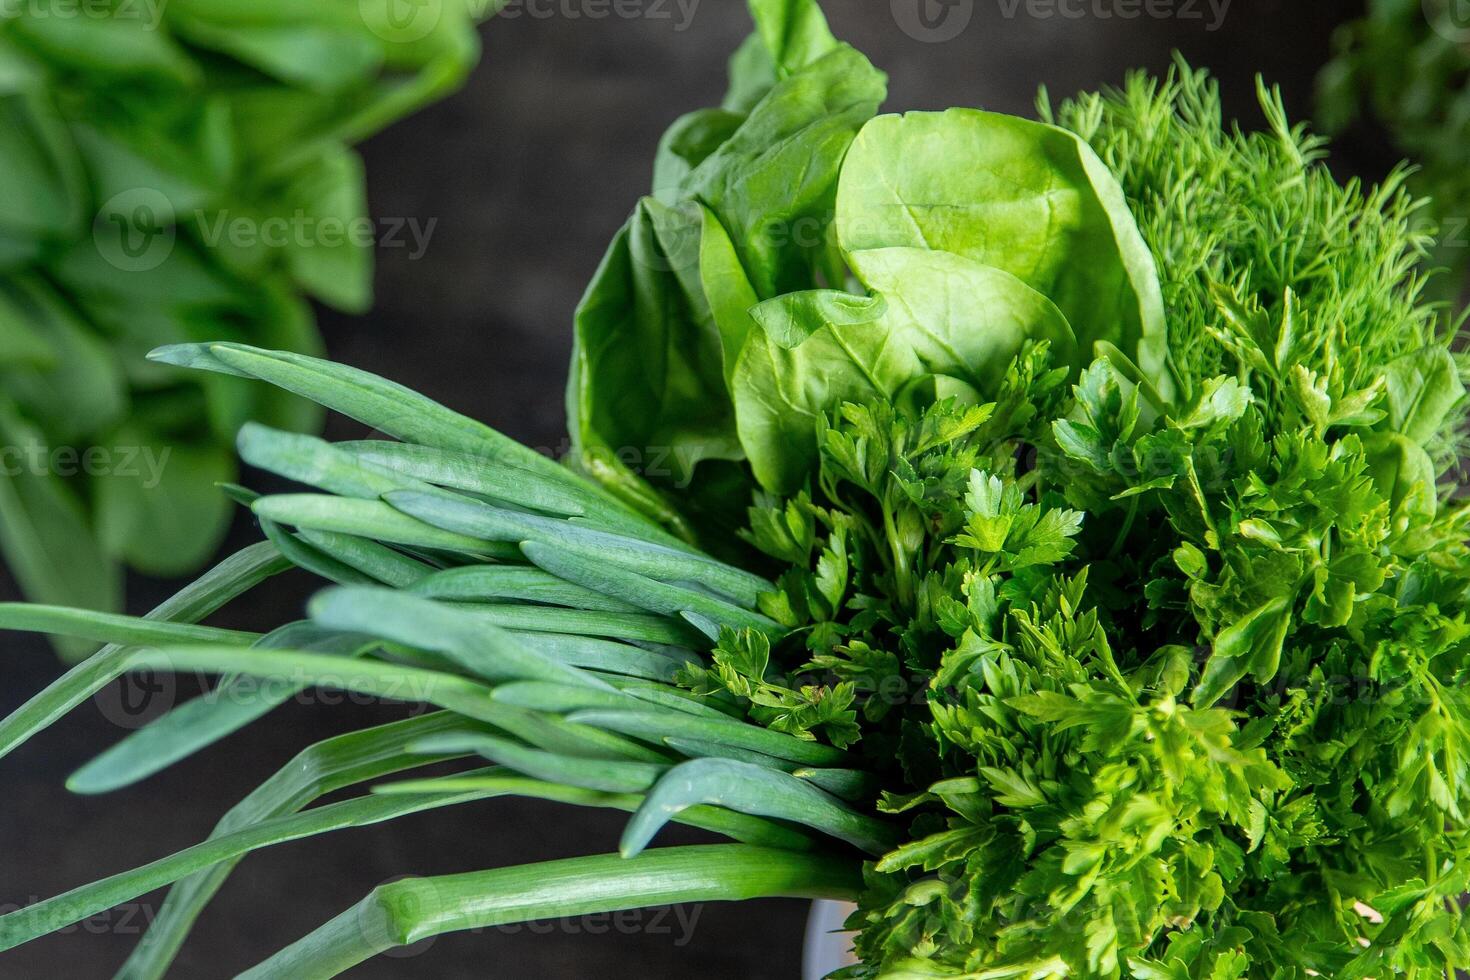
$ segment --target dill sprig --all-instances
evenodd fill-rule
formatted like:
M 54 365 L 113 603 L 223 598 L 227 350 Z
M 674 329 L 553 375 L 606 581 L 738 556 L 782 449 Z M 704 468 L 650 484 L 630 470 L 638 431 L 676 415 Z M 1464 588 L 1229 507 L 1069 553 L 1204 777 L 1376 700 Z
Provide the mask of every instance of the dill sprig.
M 1215 335 L 1221 319 L 1216 287 L 1224 286 L 1238 305 L 1262 309 L 1274 322 L 1283 315 L 1289 292 L 1308 368 L 1341 370 L 1345 387 L 1356 390 L 1372 382 L 1375 371 L 1396 357 L 1438 343 L 1455 327 L 1443 307 L 1427 300 L 1426 287 L 1432 274 L 1421 270 L 1434 240 L 1421 213 L 1427 203 L 1410 196 L 1405 185 L 1412 170 L 1400 166 L 1382 183 L 1368 188 L 1355 178 L 1339 184 L 1326 165 L 1327 140 L 1288 120 L 1279 90 L 1258 81 L 1258 98 L 1267 123 L 1263 131 L 1246 131 L 1224 119 L 1217 82 L 1180 59 L 1163 79 L 1134 72 L 1121 87 L 1081 95 L 1053 109 L 1044 91 L 1038 105 L 1041 116 L 1086 138 L 1118 177 L 1157 261 L 1168 312 L 1172 371 L 1181 389 L 1192 396 L 1199 381 L 1229 370 L 1228 354 Z M 1463 454 L 1457 426 L 1450 425 L 1432 453 L 1442 463 Z

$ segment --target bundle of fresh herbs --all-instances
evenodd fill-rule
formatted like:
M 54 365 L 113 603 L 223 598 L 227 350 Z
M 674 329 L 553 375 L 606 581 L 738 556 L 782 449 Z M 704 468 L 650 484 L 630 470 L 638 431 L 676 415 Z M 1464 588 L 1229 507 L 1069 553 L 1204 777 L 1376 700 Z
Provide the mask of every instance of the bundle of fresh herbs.
M 1470 14 L 1462 0 L 1370 0 L 1366 16 L 1343 27 L 1337 36 L 1335 58 L 1323 69 L 1319 81 L 1319 118 L 1328 133 L 1336 133 L 1365 118 L 1388 135 L 1395 152 L 1409 155 L 1419 167 L 1410 179 L 1414 190 L 1433 201 L 1432 216 L 1439 229 L 1439 245 L 1432 259 L 1456 273 L 1440 280 L 1447 300 L 1461 296 L 1470 271 L 1470 126 Z
M 208 381 L 145 360 L 146 351 L 163 344 L 231 337 L 309 353 L 319 349 L 309 297 L 355 313 L 370 305 L 372 267 L 361 161 L 350 145 L 455 88 L 476 60 L 479 45 L 468 4 L 435 4 L 435 13 L 408 24 L 389 18 L 390 5 L 203 0 L 113 0 L 85 3 L 20 3 L 0 16 L 0 154 L 0 391 L 0 554 L 31 598 L 110 610 L 120 602 L 120 562 L 159 576 L 193 572 L 215 551 L 230 513 L 215 484 L 233 477 L 232 434 L 250 417 L 305 431 L 317 425 L 317 412 L 305 403 L 221 379 Z
M 313 683 L 434 705 L 439 712 L 315 744 L 230 811 L 201 845 L 0 918 L 3 949 L 163 885 L 174 889 L 122 976 L 161 977 L 199 911 L 243 855 L 271 844 L 511 793 L 631 811 L 620 854 L 390 883 L 245 975 L 329 977 L 383 950 L 447 931 L 648 904 L 777 895 L 855 898 L 856 977 L 1358 978 L 1441 975 L 1470 961 L 1458 896 L 1470 889 L 1467 663 L 1467 514 L 1450 481 L 1466 410 L 1464 367 L 1416 272 L 1426 247 L 1403 189 L 1338 186 L 1321 164 L 1321 143 L 1286 123 L 1278 97 L 1263 89 L 1266 132 L 1226 130 L 1210 80 L 1189 68 L 1041 110 L 1042 123 L 970 110 L 875 117 L 884 78 L 831 34 L 812 0 L 751 0 L 758 31 L 734 60 L 727 104 L 682 118 L 662 144 L 654 187 L 617 238 L 579 313 L 570 406 L 583 477 L 405 388 L 339 365 L 225 342 L 162 348 L 154 361 L 267 382 L 355 419 L 388 439 L 333 444 L 252 423 L 239 433 L 241 458 L 311 490 L 259 498 L 236 488 L 267 536 L 143 619 L 46 606 L 0 606 L 0 625 L 113 643 L 0 723 L 0 753 L 15 747 L 128 669 L 196 670 L 222 677 L 218 689 L 122 740 L 72 777 L 71 788 L 93 794 L 132 784 L 240 729 Z M 303 620 L 251 635 L 196 625 L 220 606 L 291 564 L 330 580 Z M 647 850 L 670 819 L 736 842 Z M 663 450 L 683 468 L 674 476 L 638 473 L 628 449 Z M 447 775 L 418 768 L 468 759 L 481 766 Z M 320 797 L 366 784 L 371 792 L 312 807 Z

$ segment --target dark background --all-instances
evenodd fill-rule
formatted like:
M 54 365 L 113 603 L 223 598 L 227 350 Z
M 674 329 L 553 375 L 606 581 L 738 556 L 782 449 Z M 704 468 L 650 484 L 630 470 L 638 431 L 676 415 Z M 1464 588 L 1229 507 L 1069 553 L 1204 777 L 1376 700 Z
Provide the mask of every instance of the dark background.
M 428 251 L 415 261 L 406 247 L 380 248 L 377 309 L 362 319 L 322 312 L 332 357 L 400 381 L 537 447 L 557 447 L 564 438 L 562 396 L 572 311 L 608 240 L 647 186 L 658 135 L 681 112 L 720 101 L 726 58 L 749 28 L 738 0 L 701 0 L 686 26 L 674 0 L 668 18 L 570 18 L 579 0 L 536 0 L 534 8 L 554 15 L 493 21 L 484 27 L 485 57 L 465 92 L 396 126 L 364 147 L 375 216 L 435 223 Z M 1206 0 L 1184 0 L 1204 18 L 1034 17 L 1025 0 L 974 0 L 973 21 L 956 39 L 924 43 L 900 31 L 888 0 L 827 0 L 834 29 L 891 74 L 890 109 L 977 106 L 1029 114 L 1039 83 L 1057 97 L 1119 81 L 1129 68 L 1166 69 L 1173 48 L 1220 75 L 1231 113 L 1255 126 L 1254 74 L 1282 84 L 1295 119 L 1310 115 L 1313 74 L 1328 56 L 1331 30 L 1362 6 L 1325 0 L 1233 0 L 1217 31 Z M 66 775 L 123 734 L 94 705 L 84 707 L 0 763 L 0 904 L 10 908 L 149 861 L 201 840 L 225 810 L 311 741 L 402 715 L 402 708 L 292 704 L 210 751 L 133 789 L 102 798 L 73 797 L 61 786 Z M 622 815 L 509 799 L 430 813 L 391 824 L 270 849 L 245 860 L 202 918 L 173 975 L 188 978 L 230 977 L 350 905 L 377 884 L 399 876 L 451 873 L 615 849 Z M 797 976 L 805 903 L 769 901 L 703 908 L 687 946 L 673 934 L 493 933 L 442 937 L 408 959 L 379 958 L 350 973 L 354 978 L 612 977 L 789 978 Z M 0 955 L 0 978 L 105 978 L 120 964 L 159 893 L 126 912 Z M 215 618 L 220 625 L 262 630 L 298 617 L 312 581 L 294 573 L 270 583 Z M 43 642 L 4 635 L 0 714 L 9 713 L 61 671 Z M 1381 172 L 1384 149 L 1369 136 L 1343 145 L 1342 168 Z M 173 583 L 133 580 L 129 610 L 142 614 L 171 592 Z M 233 532 L 232 549 L 256 539 L 243 518 Z M 16 597 L 0 570 L 0 601 Z M 334 419 L 334 438 L 360 434 Z

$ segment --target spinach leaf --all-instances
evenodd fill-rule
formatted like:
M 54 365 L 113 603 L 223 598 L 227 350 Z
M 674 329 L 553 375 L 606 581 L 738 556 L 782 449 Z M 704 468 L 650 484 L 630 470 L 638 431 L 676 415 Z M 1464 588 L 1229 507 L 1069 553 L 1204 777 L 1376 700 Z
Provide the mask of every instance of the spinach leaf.
M 776 67 L 771 54 L 759 33 L 752 33 L 730 58 L 728 66 L 728 89 L 722 104 L 723 109 L 744 116 L 767 94 L 777 81 Z
M 16 277 L 8 281 L 0 280 L 0 300 L 28 323 L 33 333 L 43 339 L 54 356 L 45 363 L 0 371 L 0 385 L 18 407 L 32 418 L 45 418 L 49 422 L 47 435 L 58 442 L 75 444 L 98 426 L 110 426 L 125 412 L 126 400 L 122 372 L 102 341 L 80 321 L 57 294 L 40 279 Z
M 1438 508 L 1438 496 L 1436 486 L 1436 469 L 1431 458 L 1421 446 L 1398 433 L 1375 433 L 1364 440 L 1364 447 L 1368 455 L 1369 471 L 1378 492 L 1389 501 L 1391 513 L 1399 527 L 1404 527 L 1412 522 L 1432 520 Z
M 19 586 L 37 602 L 103 610 L 117 607 L 121 597 L 121 577 L 117 565 L 101 550 L 91 530 L 83 507 L 72 488 L 48 468 L 34 465 L 35 460 L 48 460 L 49 445 L 36 428 L 26 422 L 10 404 L 0 399 L 0 444 L 10 448 L 20 459 L 8 458 L 0 473 L 0 547 Z M 96 647 L 86 642 L 59 639 L 52 641 L 64 655 L 79 659 Z
M 1073 353 L 1076 344 L 1065 318 L 1052 302 L 1011 274 L 949 252 L 889 247 L 849 255 L 857 277 L 874 291 L 870 298 L 832 291 L 787 294 L 759 305 L 752 312 L 762 331 L 750 338 L 739 360 L 732 385 L 741 440 L 758 480 L 764 488 L 789 494 L 800 488 L 816 458 L 820 418 L 845 403 L 895 399 L 909 383 L 931 376 L 950 378 L 981 392 L 997 390 L 1008 366 L 1028 341 L 1049 341 L 1063 352 Z
M 706 108 L 689 113 L 677 120 L 661 138 L 654 165 L 653 196 L 676 204 L 689 174 L 731 137 L 747 118 L 747 114 L 723 108 Z
M 721 372 L 720 339 L 698 281 L 701 211 L 671 208 L 651 198 L 643 200 L 627 226 L 620 232 L 576 315 L 577 336 L 570 390 L 569 414 L 579 435 L 577 462 L 630 495 L 638 495 L 637 478 L 630 470 L 647 453 L 663 453 L 676 470 L 666 476 L 686 480 L 694 463 L 707 458 L 739 458 Z
M 1385 371 L 1389 424 L 1392 430 L 1423 446 L 1438 432 L 1449 413 L 1466 395 L 1453 357 L 1445 347 L 1434 346 L 1404 355 L 1389 363 Z
M 785 76 L 817 60 L 839 46 L 831 32 L 816 0 L 752 0 L 750 8 L 757 27 L 757 32 L 778 73 Z
M 683 192 L 707 206 L 727 229 L 753 284 L 764 298 L 813 285 L 812 270 L 824 261 L 828 248 L 826 229 L 831 222 L 839 171 L 856 134 L 877 110 L 886 93 L 886 78 L 859 53 L 844 44 L 778 83 L 737 130 L 686 179 Z
M 353 152 L 339 145 L 332 145 L 291 175 L 279 195 L 278 213 L 304 216 L 318 227 L 355 228 L 367 220 L 365 176 L 361 159 Z M 356 313 L 366 312 L 372 302 L 373 250 L 357 236 L 344 235 L 339 238 L 317 236 L 288 244 L 285 259 L 289 274 L 301 288 L 335 308 Z
M 838 236 L 846 252 L 894 246 L 947 250 L 1007 271 L 1050 298 L 1068 319 L 1079 345 L 1070 365 L 1080 370 L 1090 360 L 1097 342 L 1112 343 L 1138 362 L 1157 389 L 1168 392 L 1163 304 L 1154 264 L 1115 179 L 1082 139 L 1057 128 L 1015 117 L 969 109 L 951 109 L 942 113 L 920 112 L 877 118 L 860 133 L 843 170 L 838 203 Z
M 363 312 L 372 301 L 372 247 L 359 236 L 293 235 L 279 243 L 260 235 L 272 219 L 355 226 L 367 218 L 361 161 L 349 145 L 458 86 L 478 58 L 476 19 L 497 12 L 502 4 L 450 0 L 410 12 L 409 24 L 391 4 L 298 3 L 293 0 L 172 0 L 168 4 L 98 5 L 85 16 L 61 16 L 41 3 L 0 18 L 0 293 L 0 400 L 38 445 L 106 448 L 124 434 L 132 445 L 175 446 L 177 453 L 159 485 L 30 476 L 8 484 L 1 549 L 31 597 L 109 608 L 118 590 L 98 587 L 95 575 L 116 576 L 101 553 L 120 553 L 152 573 L 174 573 L 203 560 L 222 535 L 224 510 L 210 484 L 229 473 L 228 439 L 250 417 L 294 428 L 319 426 L 322 412 L 297 397 L 255 390 L 237 378 L 198 379 L 143 358 L 151 348 L 207 339 L 247 340 L 310 354 L 321 348 L 307 296 L 349 312 Z M 28 528 L 53 528 L 65 560 L 39 561 Z M 244 221 L 256 236 L 254 243 L 233 239 L 230 223 Z M 78 535 L 101 534 L 84 555 Z
M 651 486 L 691 501 L 700 461 L 748 462 L 755 484 L 789 493 L 805 480 L 816 457 L 816 420 L 848 400 L 907 398 L 920 389 L 986 394 L 1027 341 L 1047 341 L 1058 362 L 1076 371 L 1102 352 L 1145 381 L 1150 398 L 1172 390 L 1165 368 L 1162 300 L 1152 259 L 1114 179 L 1082 139 L 1054 127 L 971 109 L 871 119 L 884 95 L 884 77 L 851 48 L 834 40 L 813 3 L 751 2 L 758 31 L 731 63 L 732 91 L 724 106 L 680 118 L 661 143 L 652 199 L 642 202 L 614 246 L 581 306 L 569 401 L 581 464 L 664 521 L 675 511 Z M 677 461 L 669 471 L 640 474 L 617 455 L 636 461 L 651 449 Z
M 26 92 L 0 95 L 0 160 L 4 161 L 7 178 L 0 189 L 0 230 L 17 239 L 34 238 L 39 242 L 70 233 L 82 224 L 78 182 L 81 178 L 77 152 L 55 112 L 42 92 Z M 12 264 L 16 257 L 12 256 L 4 264 Z
M 677 524 L 675 513 L 654 488 L 685 489 L 700 461 L 736 461 L 742 459 L 730 384 L 752 323 L 747 310 L 761 300 L 816 287 L 836 267 L 829 234 L 840 164 L 852 140 L 884 98 L 885 78 L 854 50 L 811 26 L 821 20 L 814 2 L 751 4 L 761 31 L 764 60 L 749 52 L 732 67 L 732 86 L 751 94 L 764 85 L 764 65 L 771 66 L 772 84 L 745 114 L 730 106 L 683 116 L 662 140 L 652 197 L 644 199 L 614 241 L 578 309 L 568 401 L 577 463 L 647 513 Z
M 54 366 L 57 356 L 56 346 L 29 323 L 29 318 L 13 299 L 0 290 L 0 369 L 16 365 L 32 367 L 47 367 Z
M 235 480 L 237 472 L 232 452 L 218 445 L 198 442 L 169 445 L 168 440 L 129 424 L 111 432 L 104 441 L 107 446 L 127 448 L 113 457 L 117 463 L 115 470 L 95 475 L 91 482 L 97 535 L 107 552 L 144 573 L 157 576 L 181 575 L 207 561 L 228 527 L 233 507 L 218 486 Z

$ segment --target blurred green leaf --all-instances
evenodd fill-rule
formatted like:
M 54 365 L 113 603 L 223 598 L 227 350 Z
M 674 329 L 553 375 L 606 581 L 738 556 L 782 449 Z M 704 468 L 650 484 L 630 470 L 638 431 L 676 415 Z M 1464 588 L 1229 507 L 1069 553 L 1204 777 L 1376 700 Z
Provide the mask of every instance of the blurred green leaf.
M 118 608 L 121 600 L 121 571 L 99 546 L 81 503 L 65 482 L 46 468 L 51 449 L 37 431 L 20 419 L 13 406 L 0 399 L 0 450 L 4 450 L 3 466 L 0 470 L 0 552 L 20 586 L 31 599 L 56 605 L 107 611 Z M 56 645 L 65 656 L 76 660 L 96 647 L 88 642 L 57 640 Z
M 113 466 L 91 477 L 98 535 L 106 550 L 144 573 L 162 577 L 181 575 L 203 563 L 215 552 L 228 528 L 233 508 L 218 486 L 236 478 L 236 464 L 232 453 L 220 445 L 170 443 L 134 426 L 122 426 L 105 439 Z

